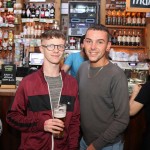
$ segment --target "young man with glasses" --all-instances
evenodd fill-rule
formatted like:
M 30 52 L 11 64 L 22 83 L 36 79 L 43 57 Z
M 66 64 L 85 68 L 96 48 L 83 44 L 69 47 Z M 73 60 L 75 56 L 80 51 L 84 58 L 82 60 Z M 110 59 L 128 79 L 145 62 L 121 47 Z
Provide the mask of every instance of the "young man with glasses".
M 79 95 L 81 115 L 81 127 L 83 135 L 80 144 L 80 150 L 123 150 L 122 133 L 126 128 L 128 124 L 129 120 L 129 100 L 127 79 L 124 73 L 120 68 L 109 61 L 107 54 L 112 44 L 109 41 L 109 32 L 107 28 L 103 25 L 96 25 L 89 28 L 86 33 L 84 41 L 84 45 L 85 51 L 90 61 L 83 62 L 79 70 L 77 75 L 77 79 L 79 83 Z
M 7 114 L 7 122 L 13 127 L 21 131 L 21 144 L 19 149 L 54 150 L 78 150 L 79 126 L 79 120 L 80 116 L 78 96 L 78 89 L 77 82 L 74 78 L 60 70 L 60 61 L 64 53 L 65 49 L 65 44 L 66 40 L 64 35 L 61 31 L 57 30 L 51 30 L 47 31 L 41 35 L 41 41 L 40 52 L 44 54 L 44 59 L 43 66 L 37 71 L 25 77 L 20 83 L 16 93 L 14 101 L 10 109 Z M 53 108 L 58 106 L 60 103 L 67 104 L 67 112 L 66 117 L 64 122 L 59 119 L 55 119 L 53 115 Z M 53 134 L 59 134 L 63 129 L 64 133 L 63 138 L 59 139 L 54 138 Z

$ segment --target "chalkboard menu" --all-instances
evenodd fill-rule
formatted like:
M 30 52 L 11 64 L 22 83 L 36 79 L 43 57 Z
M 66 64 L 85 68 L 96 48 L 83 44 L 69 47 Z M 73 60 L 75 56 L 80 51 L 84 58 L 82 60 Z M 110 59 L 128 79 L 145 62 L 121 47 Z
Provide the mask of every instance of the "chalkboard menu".
M 150 12 L 150 1 L 148 0 L 126 0 L 126 10 L 128 11 L 143 12 Z
M 1 88 L 15 88 L 16 86 L 16 65 L 12 64 L 2 64 L 2 81 Z

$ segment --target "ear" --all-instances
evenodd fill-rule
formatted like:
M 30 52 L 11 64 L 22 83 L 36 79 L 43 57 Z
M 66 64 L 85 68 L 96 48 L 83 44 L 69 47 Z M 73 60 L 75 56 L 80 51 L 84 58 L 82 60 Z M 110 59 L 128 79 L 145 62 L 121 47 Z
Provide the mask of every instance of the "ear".
M 108 42 L 107 46 L 106 51 L 109 52 L 111 47 L 111 42 Z

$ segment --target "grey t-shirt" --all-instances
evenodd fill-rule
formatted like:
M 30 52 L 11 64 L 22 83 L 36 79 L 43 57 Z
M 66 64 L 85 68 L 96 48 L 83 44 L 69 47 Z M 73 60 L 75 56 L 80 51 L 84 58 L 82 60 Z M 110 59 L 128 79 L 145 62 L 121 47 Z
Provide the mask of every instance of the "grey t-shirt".
M 127 79 L 123 71 L 119 67 L 115 65 L 110 62 L 105 66 L 102 69 L 98 68 L 94 69 L 91 68 L 89 73 L 88 67 L 89 65 L 89 61 L 85 61 L 81 66 L 78 71 L 77 78 L 79 85 L 79 97 L 81 112 L 81 126 L 83 133 L 83 137 L 87 145 L 93 143 L 95 148 L 98 149 L 102 148 L 105 146 L 120 140 L 120 136 L 127 126 L 129 121 L 129 99 Z M 91 78 L 87 77 L 90 72 Z M 94 75 L 97 71 L 98 73 L 95 77 Z M 92 74 L 92 69 L 94 72 Z

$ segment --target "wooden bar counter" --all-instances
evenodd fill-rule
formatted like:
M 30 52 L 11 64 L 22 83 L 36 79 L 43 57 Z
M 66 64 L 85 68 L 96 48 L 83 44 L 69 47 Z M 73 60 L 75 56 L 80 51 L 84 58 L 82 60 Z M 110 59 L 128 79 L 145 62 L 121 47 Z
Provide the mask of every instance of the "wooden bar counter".
M 17 89 L 1 89 L 0 87 L 0 118 L 2 122 L 3 126 L 3 131 L 0 137 L 0 150 L 17 150 L 20 143 L 20 132 L 16 130 L 9 126 L 6 122 L 6 114 L 14 98 L 14 97 L 16 90 Z
M 2 121 L 3 125 L 3 131 L 1 136 L 0 137 L 0 150 L 17 150 L 20 143 L 20 132 L 16 130 L 9 126 L 6 122 L 6 114 L 13 100 L 15 95 L 16 89 L 1 89 L 0 87 L 0 117 Z M 142 150 L 141 147 L 141 145 L 144 134 L 146 127 L 144 114 L 144 110 L 143 109 L 135 116 L 130 118 L 130 122 L 128 127 L 125 133 L 124 140 L 125 138 L 124 149 L 125 150 Z

